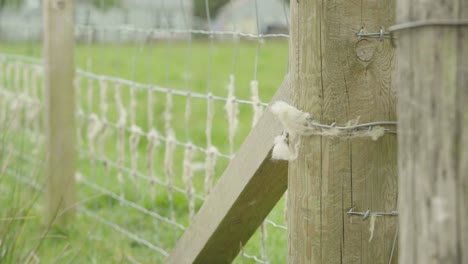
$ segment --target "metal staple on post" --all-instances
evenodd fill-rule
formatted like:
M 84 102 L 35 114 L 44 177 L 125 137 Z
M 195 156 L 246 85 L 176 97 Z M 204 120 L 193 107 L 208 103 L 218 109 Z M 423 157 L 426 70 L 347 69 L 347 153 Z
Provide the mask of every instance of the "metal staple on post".
M 384 28 L 381 25 L 379 32 L 373 32 L 371 33 L 365 32 L 364 27 L 361 27 L 360 31 L 357 34 L 356 32 L 356 37 L 357 35 L 359 39 L 366 38 L 378 38 L 381 40 L 383 40 L 385 38 L 392 39 L 394 38 L 390 32 L 385 32 Z
M 362 216 L 361 220 L 363 221 L 367 219 L 372 215 L 381 216 L 397 216 L 399 215 L 398 211 L 382 212 L 373 212 L 368 209 L 367 211 L 363 212 L 358 212 L 354 211 L 354 208 L 350 208 L 347 212 L 347 213 L 349 216 L 356 215 Z

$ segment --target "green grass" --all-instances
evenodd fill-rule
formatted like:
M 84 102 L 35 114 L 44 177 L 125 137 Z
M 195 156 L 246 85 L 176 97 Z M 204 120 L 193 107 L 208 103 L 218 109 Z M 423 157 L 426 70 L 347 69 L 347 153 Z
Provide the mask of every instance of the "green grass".
M 250 81 L 254 79 L 254 70 L 257 42 L 241 42 L 237 48 L 236 64 L 233 72 L 233 58 L 236 46 L 231 42 L 216 41 L 211 52 L 209 42 L 194 41 L 190 50 L 190 61 L 188 61 L 188 46 L 186 42 L 174 42 L 169 46 L 165 41 L 148 45 L 77 45 L 75 55 L 76 64 L 79 68 L 96 73 L 181 90 L 205 94 L 209 91 L 218 96 L 226 97 L 230 73 L 235 73 L 236 98 L 250 100 Z M 164 257 L 82 213 L 78 214 L 75 222 L 65 229 L 48 229 L 40 224 L 43 207 L 41 192 L 17 181 L 16 177 L 9 177 L 1 175 L 0 187 L 8 189 L 16 185 L 17 207 L 24 207 L 22 201 L 35 201 L 32 206 L 27 206 L 27 215 L 33 217 L 22 221 L 18 241 L 17 259 L 27 258 L 32 252 L 44 263 L 69 263 L 127 263 L 134 259 L 142 263 L 161 263 Z M 174 246 L 181 231 L 121 204 L 110 196 L 104 195 L 80 183 L 77 188 L 80 206 L 106 219 L 116 223 L 135 234 L 169 251 Z M 125 173 L 122 187 L 117 180 L 118 170 L 81 154 L 76 167 L 85 179 L 119 195 L 124 194 L 126 199 L 166 217 L 171 217 L 171 205 L 168 199 L 168 188 L 157 184 L 156 196 L 151 200 L 151 184 L 140 178 L 138 190 L 131 174 Z M 262 101 L 268 102 L 282 81 L 286 72 L 287 42 L 267 41 L 260 46 L 257 76 Z M 174 95 L 172 111 L 173 117 L 171 124 L 178 140 L 183 142 L 190 140 L 195 146 L 206 147 L 205 129 L 206 125 L 206 99 L 192 99 L 192 110 L 189 120 L 185 121 L 186 97 Z M 89 151 L 89 145 L 96 146 L 96 154 L 113 162 L 117 162 L 118 154 L 116 145 L 117 135 L 115 129 L 109 127 L 107 134 L 100 133 L 94 142 L 89 142 L 86 137 L 89 122 L 80 119 L 79 124 L 82 143 L 79 147 Z M 81 78 L 78 103 L 85 114 L 95 113 L 102 118 L 99 82 Z M 213 144 L 221 153 L 229 154 L 228 127 L 224 102 L 216 101 L 212 135 Z M 286 232 L 267 224 L 267 255 L 270 263 L 285 263 L 286 251 Z M 252 106 L 239 104 L 239 126 L 236 134 L 234 150 L 238 148 L 250 130 L 252 121 Z M 136 124 L 148 133 L 148 90 L 139 90 L 135 93 L 137 101 Z M 155 104 L 150 108 L 154 114 L 153 127 L 164 135 L 164 121 L 163 114 L 166 103 L 166 94 L 154 92 Z M 186 227 L 189 223 L 188 204 L 185 194 L 175 192 L 173 204 L 175 219 Z M 0 44 L 0 53 L 22 54 L 41 57 L 40 48 L 33 44 Z M 42 183 L 41 163 L 31 165 L 16 157 L 12 167 L 22 169 L 9 175 L 39 178 Z M 41 158 L 41 155 L 32 155 L 29 149 L 36 148 L 38 153 L 44 153 L 40 142 L 26 133 L 16 133 L 15 138 L 24 135 L 14 145 L 23 147 L 22 154 Z M 182 179 L 184 147 L 178 146 L 174 154 L 175 185 L 185 190 Z M 115 124 L 118 119 L 118 109 L 114 99 L 115 87 L 109 84 L 106 95 L 108 107 L 105 118 Z M 156 177 L 165 183 L 164 158 L 165 146 L 163 142 L 155 151 L 154 164 Z M 139 156 L 137 170 L 147 176 L 145 153 L 148 141 L 143 136 L 138 146 Z M 251 255 L 262 256 L 258 231 L 245 247 L 245 252 Z M 193 176 L 196 194 L 203 195 L 204 169 L 198 169 Z M 281 202 L 270 215 L 269 219 L 284 225 Z M 12 202 L 3 195 L 0 199 L 0 214 L 6 214 Z M 126 156 L 123 164 L 130 169 L 129 140 L 130 134 L 127 130 L 125 137 Z M 228 163 L 228 159 L 218 158 L 216 173 L 218 178 Z M 125 86 L 121 88 L 124 105 L 129 109 L 129 87 Z M 204 153 L 195 150 L 193 158 L 194 164 L 201 164 L 205 159 Z M 247 259 L 237 257 L 236 263 L 253 263 Z M 12 88 L 13 80 L 6 80 L 4 86 Z M 23 119 L 23 127 L 32 127 L 27 119 Z M 212 55 L 210 71 L 208 69 L 210 51 Z M 202 201 L 197 199 L 196 208 L 200 208 Z M 31 238 L 39 238 L 40 247 L 36 247 L 37 241 Z M 130 128 L 130 119 L 126 124 Z

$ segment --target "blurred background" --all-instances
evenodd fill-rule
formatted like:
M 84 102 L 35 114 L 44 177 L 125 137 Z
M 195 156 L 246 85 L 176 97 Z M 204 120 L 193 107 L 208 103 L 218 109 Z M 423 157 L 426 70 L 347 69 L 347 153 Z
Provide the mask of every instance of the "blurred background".
M 75 96 L 77 123 L 76 162 L 77 217 L 69 228 L 60 228 L 41 225 L 44 208 L 44 99 L 42 53 L 43 20 L 41 0 L 0 0 L 0 192 L 0 262 L 15 263 L 162 263 L 208 195 L 284 79 L 288 70 L 288 30 L 289 0 L 76 0 L 74 13 L 75 39 L 74 58 L 77 71 L 75 79 Z M 286 225 L 284 217 L 284 200 L 281 200 L 247 245 L 239 245 L 241 252 L 234 263 L 285 263 L 287 250 Z

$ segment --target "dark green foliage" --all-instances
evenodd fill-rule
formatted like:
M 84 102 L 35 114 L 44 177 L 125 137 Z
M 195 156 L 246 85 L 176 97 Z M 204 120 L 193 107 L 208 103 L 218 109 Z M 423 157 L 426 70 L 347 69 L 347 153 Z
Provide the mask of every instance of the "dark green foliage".
M 0 10 L 6 7 L 20 8 L 24 3 L 24 0 L 0 0 Z
M 206 5 L 206 4 L 205 0 L 194 0 L 193 3 L 193 8 L 194 16 L 205 19 L 207 18 Z M 213 18 L 215 17 L 217 13 L 225 4 L 229 3 L 230 0 L 210 0 L 206 2 L 208 2 L 210 17 Z

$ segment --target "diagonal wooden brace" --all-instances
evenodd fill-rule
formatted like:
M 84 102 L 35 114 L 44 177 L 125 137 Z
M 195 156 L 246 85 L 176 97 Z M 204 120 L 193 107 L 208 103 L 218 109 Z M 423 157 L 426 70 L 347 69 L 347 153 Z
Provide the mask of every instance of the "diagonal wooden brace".
M 212 263 L 231 263 L 240 251 L 240 244 L 245 245 L 250 238 L 282 196 L 287 188 L 287 161 L 271 161 L 271 154 L 274 138 L 282 132 L 282 126 L 278 119 L 267 109 L 254 128 L 250 133 L 216 185 L 214 189 L 201 208 L 191 224 L 185 232 L 166 261 L 167 264 Z M 288 101 L 289 80 L 287 76 L 273 98 L 272 102 L 279 100 Z

